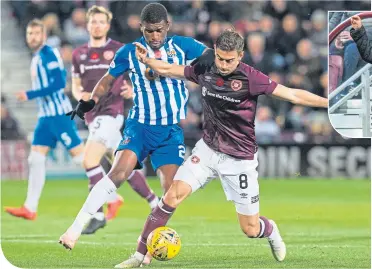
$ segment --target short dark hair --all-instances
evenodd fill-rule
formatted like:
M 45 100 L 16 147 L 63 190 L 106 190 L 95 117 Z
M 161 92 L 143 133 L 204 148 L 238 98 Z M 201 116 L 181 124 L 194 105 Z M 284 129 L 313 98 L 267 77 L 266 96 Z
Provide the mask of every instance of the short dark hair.
M 236 50 L 236 51 L 240 52 L 244 50 L 244 40 L 242 36 L 237 32 L 233 29 L 227 29 L 222 32 L 219 36 L 216 41 L 216 47 L 224 51 L 232 51 Z
M 162 4 L 158 3 L 150 3 L 144 7 L 141 13 L 141 22 L 154 23 L 159 23 L 164 20 L 166 22 L 168 22 L 168 14 L 167 10 Z

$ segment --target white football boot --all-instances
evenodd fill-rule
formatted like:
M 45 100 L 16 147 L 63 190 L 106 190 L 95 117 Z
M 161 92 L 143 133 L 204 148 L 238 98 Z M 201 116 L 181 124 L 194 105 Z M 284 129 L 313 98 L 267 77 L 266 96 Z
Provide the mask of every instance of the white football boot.
M 279 230 L 276 224 L 273 220 L 269 220 L 273 227 L 273 230 L 270 236 L 268 237 L 267 238 L 271 248 L 272 252 L 273 255 L 276 260 L 280 262 L 284 260 L 286 255 L 286 246 L 279 232 Z
M 142 267 L 142 264 L 143 260 L 140 260 L 135 254 L 131 256 L 130 257 L 130 258 L 126 260 L 121 263 L 116 265 L 114 268 L 138 268 Z

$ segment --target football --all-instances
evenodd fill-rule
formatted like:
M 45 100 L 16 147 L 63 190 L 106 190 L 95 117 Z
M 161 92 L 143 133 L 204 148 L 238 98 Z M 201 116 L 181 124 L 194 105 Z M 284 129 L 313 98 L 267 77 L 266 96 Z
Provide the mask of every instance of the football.
M 181 248 L 181 241 L 179 236 L 176 231 L 168 227 L 159 227 L 151 232 L 147 239 L 147 248 L 152 257 L 160 261 L 166 261 L 174 258 L 179 252 Z

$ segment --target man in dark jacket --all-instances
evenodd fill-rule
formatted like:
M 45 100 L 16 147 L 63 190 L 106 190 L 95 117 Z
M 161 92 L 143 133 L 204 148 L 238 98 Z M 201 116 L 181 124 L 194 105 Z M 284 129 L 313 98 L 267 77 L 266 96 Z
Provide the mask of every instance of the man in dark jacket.
M 363 60 L 369 63 L 372 63 L 372 40 L 369 40 L 367 33 L 363 25 L 362 26 L 362 21 L 360 17 L 356 15 L 352 17 L 351 18 L 351 23 L 353 28 L 350 31 L 351 35 L 353 39 L 356 43 L 360 54 Z

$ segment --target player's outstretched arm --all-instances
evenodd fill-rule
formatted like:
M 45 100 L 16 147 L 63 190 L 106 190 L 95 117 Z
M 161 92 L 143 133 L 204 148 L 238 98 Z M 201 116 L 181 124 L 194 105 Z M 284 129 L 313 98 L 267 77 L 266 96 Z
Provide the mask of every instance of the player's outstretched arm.
M 98 82 L 94 88 L 91 95 L 90 99 L 92 99 L 97 103 L 101 97 L 107 94 L 116 78 L 107 72 Z
M 296 89 L 287 87 L 280 84 L 278 84 L 274 90 L 272 94 L 275 97 L 279 99 L 288 101 L 294 104 L 312 107 L 322 107 L 327 108 L 328 106 L 328 99 L 322 97 L 314 94 L 308 91 L 300 89 Z
M 86 100 L 88 100 L 90 96 L 90 93 L 82 91 L 84 90 L 82 86 L 81 79 L 80 77 L 72 77 L 72 94 L 74 98 L 78 101 L 81 99 Z
M 150 58 L 147 57 L 147 50 L 142 44 L 135 42 L 134 44 L 136 47 L 136 56 L 139 61 L 148 66 L 152 69 L 158 74 L 162 76 L 179 79 L 185 79 L 184 72 L 185 66 L 183 65 L 170 64 L 163 61 Z

